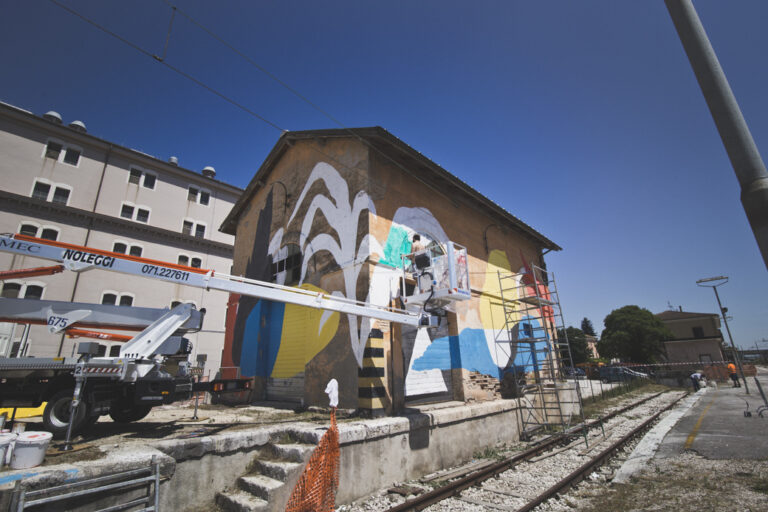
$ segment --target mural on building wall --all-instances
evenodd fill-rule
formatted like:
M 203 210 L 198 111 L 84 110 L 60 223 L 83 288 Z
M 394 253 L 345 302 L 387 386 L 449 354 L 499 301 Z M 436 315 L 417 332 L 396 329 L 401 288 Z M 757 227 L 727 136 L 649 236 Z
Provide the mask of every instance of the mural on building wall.
M 358 224 L 361 213 L 367 210 L 375 215 L 375 207 L 366 192 L 358 192 L 351 203 L 348 184 L 331 164 L 321 162 L 314 167 L 306 182 L 287 223 L 268 239 L 271 223 L 271 191 L 260 215 L 252 254 L 245 276 L 265 280 L 271 280 L 268 270 L 270 262 L 278 261 L 285 250 L 283 240 L 287 227 L 295 222 L 301 222 L 299 242 L 302 263 L 299 283 L 301 287 L 327 293 L 327 291 L 304 283 L 309 263 L 313 255 L 321 251 L 328 252 L 341 269 L 344 281 L 344 291 L 334 290 L 330 294 L 356 300 L 357 284 L 362 266 L 372 250 L 382 252 L 378 242 L 366 233 L 358 243 Z M 340 313 L 304 308 L 265 301 L 240 299 L 233 339 L 233 351 L 239 355 L 235 363 L 240 366 L 244 375 L 280 378 L 287 378 L 303 372 L 306 364 L 332 340 L 338 329 Z M 369 320 L 347 315 L 350 337 L 350 346 L 358 365 L 362 365 L 364 349 L 371 327 Z M 324 232 L 309 238 L 313 223 L 321 213 L 334 233 Z M 329 195 L 320 193 L 308 198 L 311 186 L 321 180 Z M 306 201 L 310 203 L 302 219 L 297 218 L 297 214 Z M 369 295 L 362 300 L 371 301 Z M 279 284 L 282 277 L 278 274 Z
M 289 228 L 298 230 L 301 261 L 300 287 L 326 292 L 304 282 L 311 257 L 320 252 L 329 253 L 340 268 L 345 289 L 331 291 L 334 295 L 386 306 L 398 297 L 403 263 L 402 255 L 410 253 L 413 233 L 444 244 L 448 238 L 441 224 L 426 207 L 400 207 L 391 219 L 386 239 L 382 243 L 370 234 L 361 234 L 358 223 L 362 213 L 376 214 L 375 206 L 365 190 L 358 192 L 350 203 L 350 186 L 332 165 L 322 162 L 313 168 L 287 222 L 270 237 L 272 222 L 272 192 L 268 194 L 258 221 L 252 254 L 247 265 L 246 276 L 264 280 L 271 280 L 270 265 L 285 256 L 284 236 Z M 498 377 L 513 365 L 530 366 L 531 362 L 522 361 L 498 340 L 505 331 L 504 315 L 500 304 L 497 271 L 510 272 L 511 266 L 506 252 L 494 250 L 489 256 L 480 300 L 472 303 L 459 322 L 464 327 L 458 335 L 449 336 L 447 322 L 443 320 L 440 327 L 434 330 L 402 327 L 403 345 L 406 368 L 406 396 L 451 392 L 451 369 L 462 368 Z M 232 344 L 233 363 L 241 367 L 243 375 L 279 378 L 289 378 L 302 373 L 305 367 L 338 333 L 340 314 L 242 297 L 239 302 Z M 372 326 L 372 320 L 347 314 L 350 348 L 357 363 L 361 365 L 366 342 Z M 378 254 L 380 264 L 374 266 L 366 296 L 357 297 L 358 280 L 364 263 L 371 254 Z M 520 316 L 514 334 L 526 329 L 542 329 L 537 320 Z M 330 229 L 310 237 L 313 224 L 320 215 L 325 219 Z M 325 191 L 310 195 L 313 184 L 322 181 Z
M 501 304 L 498 272 L 512 273 L 506 252 L 495 250 L 488 257 L 480 299 L 459 322 L 467 326 L 456 336 L 449 336 L 444 321 L 438 329 L 418 329 L 402 327 L 402 343 L 406 368 L 406 397 L 428 394 L 450 393 L 450 370 L 461 368 L 493 376 L 499 378 L 514 366 L 525 371 L 532 371 L 545 355 L 539 354 L 539 360 L 532 357 L 530 352 L 517 354 L 505 327 L 505 315 Z M 410 253 L 412 235 L 418 233 L 440 243 L 447 243 L 449 239 L 439 222 L 427 208 L 398 208 L 393 217 L 380 261 L 397 268 L 375 267 L 371 282 L 371 298 L 378 304 L 388 304 L 399 292 L 398 282 L 403 264 L 402 255 Z M 527 316 L 521 312 L 516 315 L 512 335 L 516 339 L 540 335 L 543 329 L 538 319 Z M 525 286 L 528 294 L 533 285 L 519 276 L 515 277 L 517 286 Z M 521 254 L 524 265 L 518 272 L 527 272 L 531 270 Z M 533 347 L 538 350 L 546 346 L 540 342 Z M 539 284 L 540 293 L 544 294 L 546 286 Z
M 323 251 L 329 252 L 341 269 L 345 288 L 344 293 L 335 289 L 331 295 L 357 300 L 357 283 L 364 263 L 372 251 L 382 252 L 377 240 L 369 234 L 365 234 L 358 245 L 358 225 L 361 213 L 366 210 L 375 215 L 376 211 L 373 202 L 365 191 L 358 192 L 351 204 L 349 200 L 350 192 L 347 183 L 336 169 L 329 164 L 322 162 L 315 166 L 306 182 L 287 225 L 291 224 L 305 200 L 312 185 L 322 180 L 331 197 L 320 194 L 313 196 L 301 223 L 299 247 L 302 253 L 301 282 L 305 279 L 309 262 L 314 254 Z M 347 313 L 347 319 L 349 326 L 351 348 L 359 366 L 361 366 L 365 346 L 371 327 L 371 322 Z M 324 216 L 333 233 L 319 233 L 311 239 L 307 237 L 319 212 Z M 281 244 L 284 229 L 280 228 L 269 245 L 275 251 Z M 361 300 L 370 303 L 370 295 Z
M 512 331 L 507 334 L 504 311 L 502 306 L 498 272 L 511 273 L 511 267 L 506 252 L 495 250 L 489 255 L 481 296 L 476 309 L 470 309 L 462 323 L 477 327 L 465 327 L 456 337 L 438 332 L 418 334 L 412 346 L 408 345 L 404 335 L 403 350 L 411 349 L 411 353 L 405 353 L 405 359 L 409 361 L 406 382 L 406 395 L 446 392 L 446 387 L 434 378 L 434 372 L 460 368 L 500 378 L 514 367 L 523 371 L 534 371 L 546 356 L 546 342 L 531 343 L 531 350 L 518 353 L 509 341 L 523 338 L 542 337 L 543 328 L 538 318 L 526 315 L 521 311 L 515 315 Z M 530 295 L 535 284 L 525 273 L 531 270 L 525 262 L 515 277 L 516 285 L 525 287 L 525 295 Z M 540 295 L 549 294 L 544 285 L 537 283 Z M 518 298 L 510 297 L 507 289 L 505 299 Z M 545 314 L 552 315 L 550 309 Z M 443 380 L 449 382 L 447 376 Z
M 378 305 L 389 305 L 400 293 L 399 281 L 402 275 L 403 261 L 402 256 L 410 253 L 412 234 L 419 233 L 424 239 L 446 244 L 449 240 L 441 225 L 428 209 L 421 207 L 412 208 L 400 207 L 394 214 L 379 262 L 394 267 L 376 266 L 371 277 L 371 300 Z M 450 394 L 451 388 L 451 365 L 423 365 L 419 368 L 416 362 L 422 360 L 435 339 L 446 336 L 448 332 L 447 322 L 443 321 L 438 329 L 417 328 L 405 326 L 401 327 L 403 352 L 406 370 L 405 387 L 406 396 L 443 393 Z
M 257 373 L 255 368 L 263 363 L 250 360 L 254 351 L 267 357 L 268 352 L 263 339 L 246 336 L 246 326 L 249 318 L 260 301 L 256 297 L 241 296 L 236 300 L 237 311 L 235 316 L 228 312 L 226 329 L 227 333 L 226 337 L 231 339 L 225 339 L 225 352 L 222 358 L 222 365 L 240 366 L 244 376 L 266 376 L 262 373 Z M 267 251 L 272 220 L 273 193 L 270 191 L 265 200 L 265 205 L 259 216 L 255 233 L 253 246 L 244 273 L 244 277 L 266 281 L 270 281 L 270 257 Z M 262 311 L 257 311 L 256 315 L 260 316 Z

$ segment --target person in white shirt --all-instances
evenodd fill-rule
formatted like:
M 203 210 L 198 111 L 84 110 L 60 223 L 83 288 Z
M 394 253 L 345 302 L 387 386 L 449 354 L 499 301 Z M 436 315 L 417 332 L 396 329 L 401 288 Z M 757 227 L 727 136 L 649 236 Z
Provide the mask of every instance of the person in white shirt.
M 412 245 L 411 252 L 413 253 L 417 253 L 425 250 L 426 248 L 424 244 L 421 240 L 421 238 L 419 234 L 414 234 L 412 238 Z
M 694 392 L 695 392 L 699 391 L 700 387 L 700 382 L 704 377 L 704 375 L 699 371 L 697 371 L 690 376 L 693 386 Z

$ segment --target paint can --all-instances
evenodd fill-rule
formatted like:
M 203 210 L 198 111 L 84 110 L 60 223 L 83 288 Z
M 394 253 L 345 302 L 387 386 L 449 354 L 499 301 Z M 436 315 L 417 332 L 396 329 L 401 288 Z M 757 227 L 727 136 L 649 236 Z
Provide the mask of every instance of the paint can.
M 12 429 L 12 433 L 19 434 L 25 432 L 26 428 L 26 423 L 17 421 L 13 423 Z
M 52 434 L 48 432 L 41 432 L 30 431 L 19 434 L 16 440 L 11 459 L 11 469 L 22 469 L 34 467 L 39 465 L 43 462 L 47 448 L 52 438 Z
M 10 455 L 12 450 L 12 442 L 16 439 L 16 434 L 6 433 L 0 433 L 0 467 L 1 467 L 8 463 L 10 459 Z

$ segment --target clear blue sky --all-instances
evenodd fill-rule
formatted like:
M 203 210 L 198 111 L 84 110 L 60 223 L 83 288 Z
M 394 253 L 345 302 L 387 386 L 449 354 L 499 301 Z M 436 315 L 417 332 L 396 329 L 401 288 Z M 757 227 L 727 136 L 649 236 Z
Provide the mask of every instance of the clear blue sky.
M 687 311 L 716 312 L 714 293 L 694 285 L 697 278 L 726 274 L 732 281 L 719 289 L 738 345 L 753 346 L 756 339 L 768 338 L 768 276 L 739 200 L 739 187 L 697 83 L 662 1 L 421 1 L 417 2 L 305 1 L 221 2 L 178 0 L 178 6 L 349 127 L 381 125 L 561 245 L 564 251 L 546 257 L 557 277 L 567 324 L 578 325 L 585 315 L 601 330 L 604 317 L 613 309 L 632 303 L 659 313 L 670 303 Z M 213 164 L 221 180 L 244 187 L 279 136 L 278 131 L 45 0 L 3 1 L 0 19 L 0 99 L 39 114 L 54 109 L 68 121 L 82 119 L 91 133 L 162 158 L 177 154 L 182 165 L 195 170 Z M 218 90 L 285 129 L 298 130 L 337 126 L 177 13 L 166 61 Z M 768 1 L 694 2 L 763 156 L 768 159 L 768 29 Z M 115 1 L 59 0 L 151 53 L 162 54 L 172 10 L 162 0 Z

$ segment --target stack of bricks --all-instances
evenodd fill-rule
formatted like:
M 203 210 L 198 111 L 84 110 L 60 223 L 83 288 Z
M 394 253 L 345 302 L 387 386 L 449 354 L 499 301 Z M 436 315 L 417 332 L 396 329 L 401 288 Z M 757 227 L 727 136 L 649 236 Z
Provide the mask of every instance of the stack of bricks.
M 479 401 L 492 400 L 501 398 L 500 385 L 498 378 L 472 371 L 469 374 L 469 378 L 466 384 L 466 388 L 465 393 L 469 401 Z

